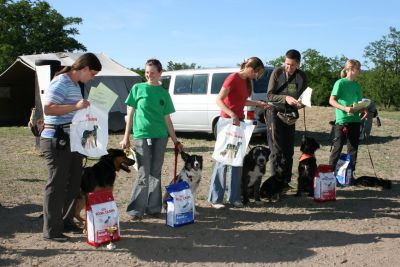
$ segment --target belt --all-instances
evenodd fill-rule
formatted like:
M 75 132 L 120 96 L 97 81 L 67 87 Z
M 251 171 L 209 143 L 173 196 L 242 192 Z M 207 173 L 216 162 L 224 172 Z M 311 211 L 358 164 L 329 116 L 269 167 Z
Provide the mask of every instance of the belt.
M 57 127 L 68 128 L 70 127 L 71 123 L 67 123 L 63 124 L 46 124 L 45 123 L 44 128 L 49 129 L 56 129 Z

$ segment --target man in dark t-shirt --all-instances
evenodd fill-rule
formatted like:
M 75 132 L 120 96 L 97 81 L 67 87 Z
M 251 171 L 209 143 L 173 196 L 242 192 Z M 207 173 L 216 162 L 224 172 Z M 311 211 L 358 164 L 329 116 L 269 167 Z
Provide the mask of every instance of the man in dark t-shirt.
M 295 124 L 286 124 L 278 115 L 278 108 L 273 108 L 268 113 L 267 125 L 268 143 L 271 150 L 270 165 L 271 163 L 271 175 L 275 177 L 282 185 L 282 190 L 287 189 L 291 180 L 294 149 Z M 268 86 L 267 101 L 282 106 L 295 109 L 296 110 L 304 106 L 297 100 L 307 87 L 307 81 L 305 73 L 298 69 L 302 55 L 296 50 L 293 49 L 286 52 L 284 66 L 280 68 L 275 69 L 271 75 Z

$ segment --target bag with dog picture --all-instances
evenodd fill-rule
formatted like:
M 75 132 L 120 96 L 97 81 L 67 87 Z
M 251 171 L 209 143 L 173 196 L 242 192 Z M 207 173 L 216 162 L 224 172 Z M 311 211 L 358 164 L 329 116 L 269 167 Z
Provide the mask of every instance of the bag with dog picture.
M 87 107 L 89 108 L 78 110 L 74 115 L 70 129 L 70 133 L 71 151 L 76 151 L 84 155 L 91 157 L 100 157 L 107 154 L 108 136 L 108 114 L 94 105 Z
M 91 245 L 96 247 L 103 244 L 116 241 L 120 239 L 120 235 L 119 218 L 117 207 L 110 189 L 97 190 L 99 191 L 89 193 L 87 199 L 86 207 L 86 211 L 87 243 Z
M 350 155 L 348 154 L 341 153 L 341 154 L 337 163 L 335 171 L 335 175 L 337 180 L 339 184 L 343 186 L 347 186 L 351 184 L 352 182 L 352 163 L 350 157 Z
M 170 196 L 167 200 L 167 207 L 166 224 L 172 227 L 176 227 L 181 226 L 188 224 L 194 223 L 194 199 L 189 185 L 186 181 L 182 181 L 177 183 L 171 184 L 166 187 L 166 189 Z
M 333 201 L 336 200 L 336 179 L 331 165 L 318 165 L 314 179 L 314 200 L 317 202 Z
M 232 119 L 224 118 L 219 118 L 217 126 L 217 138 L 212 156 L 215 160 L 224 164 L 234 166 L 243 166 L 243 160 L 246 154 L 247 147 L 250 141 L 255 126 L 253 123 L 245 122 L 240 122 L 240 126 L 232 125 Z

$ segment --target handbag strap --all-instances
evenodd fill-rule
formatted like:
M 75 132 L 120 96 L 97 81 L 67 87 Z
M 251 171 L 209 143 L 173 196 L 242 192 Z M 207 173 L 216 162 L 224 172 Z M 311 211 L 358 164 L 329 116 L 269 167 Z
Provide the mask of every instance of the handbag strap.
M 297 71 L 296 69 L 296 72 L 292 75 L 291 75 L 287 81 L 278 88 L 275 92 L 275 94 L 280 94 L 289 83 L 291 83 L 295 77 L 295 75 Z M 286 75 L 285 71 L 284 74 L 285 75 Z

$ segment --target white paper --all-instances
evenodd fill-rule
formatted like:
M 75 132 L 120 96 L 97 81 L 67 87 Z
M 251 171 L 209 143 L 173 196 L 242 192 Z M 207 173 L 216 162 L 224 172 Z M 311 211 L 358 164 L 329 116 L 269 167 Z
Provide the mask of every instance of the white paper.
M 110 89 L 107 86 L 100 82 L 96 89 L 96 87 L 92 87 L 89 94 L 88 99 L 91 104 L 93 104 L 102 110 L 106 112 L 109 112 L 117 98 L 118 98 L 118 95 L 116 94 Z
M 303 93 L 301 95 L 298 100 L 299 101 L 304 105 L 308 107 L 311 107 L 311 100 L 312 92 L 312 88 L 308 87 L 307 87 Z

